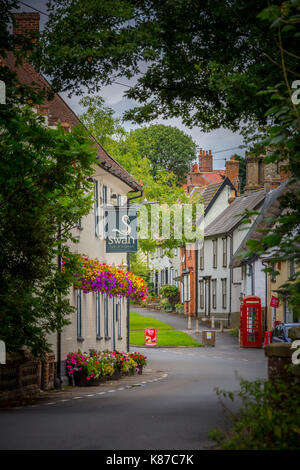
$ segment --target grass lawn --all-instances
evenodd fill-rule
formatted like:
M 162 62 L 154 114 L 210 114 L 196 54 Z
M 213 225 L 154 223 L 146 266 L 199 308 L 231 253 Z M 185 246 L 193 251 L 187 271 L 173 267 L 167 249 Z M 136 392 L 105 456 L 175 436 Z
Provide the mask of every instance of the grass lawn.
M 139 314 L 134 312 L 130 312 L 130 331 L 135 330 L 143 330 L 146 328 L 157 328 L 162 329 L 173 330 L 172 326 L 167 324 L 152 317 L 145 317 Z
M 198 347 L 202 345 L 187 334 L 180 331 L 174 330 L 174 328 L 167 324 L 151 317 L 143 317 L 142 315 L 132 312 L 130 315 L 130 344 L 137 345 L 144 345 L 144 328 L 157 328 L 157 346 L 189 346 Z M 132 331 L 137 330 L 139 331 Z

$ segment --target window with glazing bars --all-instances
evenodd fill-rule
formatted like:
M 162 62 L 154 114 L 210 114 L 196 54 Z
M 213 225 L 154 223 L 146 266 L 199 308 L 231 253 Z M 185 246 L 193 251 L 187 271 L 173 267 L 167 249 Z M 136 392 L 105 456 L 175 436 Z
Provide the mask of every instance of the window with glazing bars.
M 99 236 L 99 198 L 98 185 L 98 181 L 94 181 L 94 206 L 95 224 L 95 235 L 98 236 Z
M 199 251 L 200 261 L 199 259 L 200 263 L 199 261 L 200 269 L 203 270 L 204 268 L 204 242 L 203 244 Z
M 223 279 L 222 280 L 222 308 L 226 308 L 227 306 L 227 279 L 225 278 Z
M 77 338 L 81 338 L 82 336 L 82 294 L 81 290 L 77 290 Z
M 215 279 L 213 280 L 212 281 L 212 308 L 216 309 L 216 302 L 217 286 L 217 280 Z
M 227 267 L 227 238 L 223 238 L 222 240 L 223 252 L 223 267 Z
M 104 294 L 104 320 L 105 336 L 107 339 L 109 335 L 108 326 L 109 322 L 108 319 L 108 298 L 107 294 Z
M 100 318 L 100 300 L 101 300 L 100 296 L 100 292 L 97 292 L 96 295 L 96 337 L 98 337 L 98 339 L 101 335 Z
M 121 300 L 118 300 L 116 306 L 116 317 L 118 324 L 118 338 L 121 338 L 122 335 L 120 334 L 122 333 L 121 329 L 122 325 L 121 304 Z
M 217 239 L 216 239 L 212 241 L 213 245 L 213 268 L 217 268 Z
M 204 307 L 204 282 L 202 279 L 199 283 L 199 292 L 200 308 L 203 309 Z

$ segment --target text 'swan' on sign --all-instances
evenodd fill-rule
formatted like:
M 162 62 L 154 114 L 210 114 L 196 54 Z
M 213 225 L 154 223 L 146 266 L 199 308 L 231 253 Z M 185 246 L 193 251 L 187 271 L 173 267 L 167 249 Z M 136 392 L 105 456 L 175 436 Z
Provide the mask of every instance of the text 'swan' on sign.
M 137 210 L 133 207 L 121 207 L 107 206 L 105 209 L 104 225 L 105 229 L 104 231 L 106 240 L 106 252 L 110 253 L 133 252 L 137 252 Z

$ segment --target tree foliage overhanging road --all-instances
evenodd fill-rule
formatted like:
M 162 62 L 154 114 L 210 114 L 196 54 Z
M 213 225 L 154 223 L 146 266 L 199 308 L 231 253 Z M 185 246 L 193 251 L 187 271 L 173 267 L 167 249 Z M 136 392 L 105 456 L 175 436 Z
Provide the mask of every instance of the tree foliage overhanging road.
M 159 115 L 182 118 L 186 125 L 197 125 L 206 130 L 224 126 L 235 130 L 239 128 L 241 120 L 253 119 L 261 124 L 266 122 L 265 112 L 270 106 L 270 98 L 256 94 L 281 80 L 281 59 L 276 27 L 270 28 L 267 16 L 258 19 L 257 15 L 265 8 L 269 7 L 274 19 L 280 14 L 288 17 L 290 6 L 295 9 L 297 2 L 275 1 L 271 2 L 256 0 L 219 0 L 215 2 L 208 0 L 167 0 L 163 2 L 157 0 L 145 1 L 121 0 L 117 1 L 79 0 L 50 0 L 49 4 L 51 13 L 40 46 L 40 64 L 45 72 L 52 76 L 54 86 L 59 90 L 68 90 L 82 93 L 83 85 L 94 91 L 122 77 L 137 77 L 137 81 L 125 94 L 142 105 L 131 110 L 126 115 L 139 123 L 151 120 Z M 294 67 L 294 55 L 298 54 L 293 29 L 285 29 L 285 46 L 289 53 L 286 57 L 286 67 L 289 78 L 296 77 Z

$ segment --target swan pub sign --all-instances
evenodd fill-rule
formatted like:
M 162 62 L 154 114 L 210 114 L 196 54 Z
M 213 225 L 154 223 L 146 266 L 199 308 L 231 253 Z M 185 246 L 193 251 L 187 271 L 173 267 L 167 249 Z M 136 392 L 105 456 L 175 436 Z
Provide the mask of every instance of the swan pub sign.
M 135 252 L 137 251 L 137 209 L 134 207 L 128 207 L 108 206 L 105 208 L 104 225 L 104 230 L 106 241 L 106 253 Z

